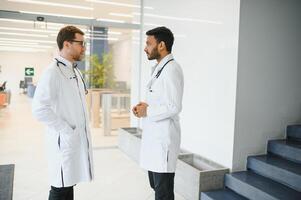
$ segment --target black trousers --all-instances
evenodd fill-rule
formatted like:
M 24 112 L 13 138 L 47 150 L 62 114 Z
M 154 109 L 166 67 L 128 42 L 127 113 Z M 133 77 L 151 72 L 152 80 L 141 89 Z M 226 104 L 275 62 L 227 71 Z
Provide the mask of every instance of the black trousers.
M 155 192 L 155 200 L 174 200 L 174 179 L 175 173 L 160 173 L 148 171 L 148 173 L 150 185 L 154 190 Z
M 74 195 L 73 186 L 69 187 L 56 188 L 56 187 L 51 186 L 51 189 L 49 195 L 49 199 L 47 200 L 74 200 Z

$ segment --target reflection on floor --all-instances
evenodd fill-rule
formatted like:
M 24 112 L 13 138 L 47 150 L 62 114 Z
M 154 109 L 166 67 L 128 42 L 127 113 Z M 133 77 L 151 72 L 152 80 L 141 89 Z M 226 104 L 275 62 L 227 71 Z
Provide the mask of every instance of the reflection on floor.
M 8 164 L 12 163 L 16 164 L 15 169 L 14 196 L 13 200 L 47 200 L 49 187 L 48 182 L 44 144 L 44 129 L 43 125 L 34 120 L 31 114 L 30 101 L 26 96 L 16 94 L 12 96 L 12 104 L 5 108 L 0 108 L 0 164 Z M 146 173 L 142 170 L 131 160 L 117 148 L 117 134 L 114 130 L 111 136 L 103 136 L 100 129 L 92 129 L 92 133 L 94 153 L 95 180 L 91 183 L 82 183 L 75 187 L 75 200 L 150 200 L 155 198 L 153 192 L 149 187 Z M 176 195 L 176 200 L 185 200 L 182 196 Z

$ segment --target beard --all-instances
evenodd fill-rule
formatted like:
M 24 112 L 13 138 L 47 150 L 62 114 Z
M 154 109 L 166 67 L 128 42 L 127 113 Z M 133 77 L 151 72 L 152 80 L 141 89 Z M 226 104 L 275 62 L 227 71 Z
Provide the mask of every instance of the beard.
M 84 53 L 80 53 L 82 54 L 77 54 L 73 55 L 73 59 L 76 61 L 81 61 L 84 57 Z
M 152 60 L 160 58 L 160 55 L 157 48 L 154 48 L 148 55 L 147 53 L 148 59 L 148 60 Z

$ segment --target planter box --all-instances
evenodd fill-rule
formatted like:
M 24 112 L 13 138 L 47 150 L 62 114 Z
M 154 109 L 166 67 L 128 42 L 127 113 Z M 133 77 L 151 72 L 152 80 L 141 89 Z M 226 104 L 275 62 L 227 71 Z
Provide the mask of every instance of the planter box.
M 175 180 L 175 191 L 179 194 L 183 196 L 187 200 L 200 200 L 200 196 L 201 192 L 206 191 L 219 189 L 223 188 L 224 184 L 224 174 L 229 173 L 229 169 L 223 167 L 211 161 L 181 149 L 180 153 L 178 157 L 176 173 Z M 121 150 L 136 162 L 139 163 L 141 141 L 141 137 L 142 131 L 138 128 L 120 128 L 119 131 L 118 145 L 120 150 Z
M 201 192 L 210 190 L 214 190 L 223 188 L 224 184 L 224 174 L 229 173 L 229 169 L 223 167 L 215 163 L 195 154 L 190 154 L 184 151 L 185 152 L 180 154 L 178 159 L 175 180 L 175 191 L 179 194 L 183 196 L 187 200 L 200 200 L 200 196 Z
M 141 129 L 137 128 L 120 128 L 118 132 L 119 136 L 118 137 L 118 145 L 119 149 L 129 156 L 131 158 L 136 162 L 138 163 L 140 158 L 140 154 L 141 138 L 141 133 L 142 133 Z

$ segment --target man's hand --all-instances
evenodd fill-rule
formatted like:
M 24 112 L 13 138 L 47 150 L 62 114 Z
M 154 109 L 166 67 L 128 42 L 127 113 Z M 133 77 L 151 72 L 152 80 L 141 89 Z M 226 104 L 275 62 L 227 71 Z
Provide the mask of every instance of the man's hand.
M 137 105 L 133 107 L 132 110 L 133 114 L 137 117 L 138 117 L 137 114 L 138 116 L 137 107 L 139 105 Z
M 139 118 L 144 117 L 148 116 L 147 115 L 147 110 L 148 104 L 144 102 L 140 102 L 140 103 L 133 107 L 132 111 L 135 116 Z

